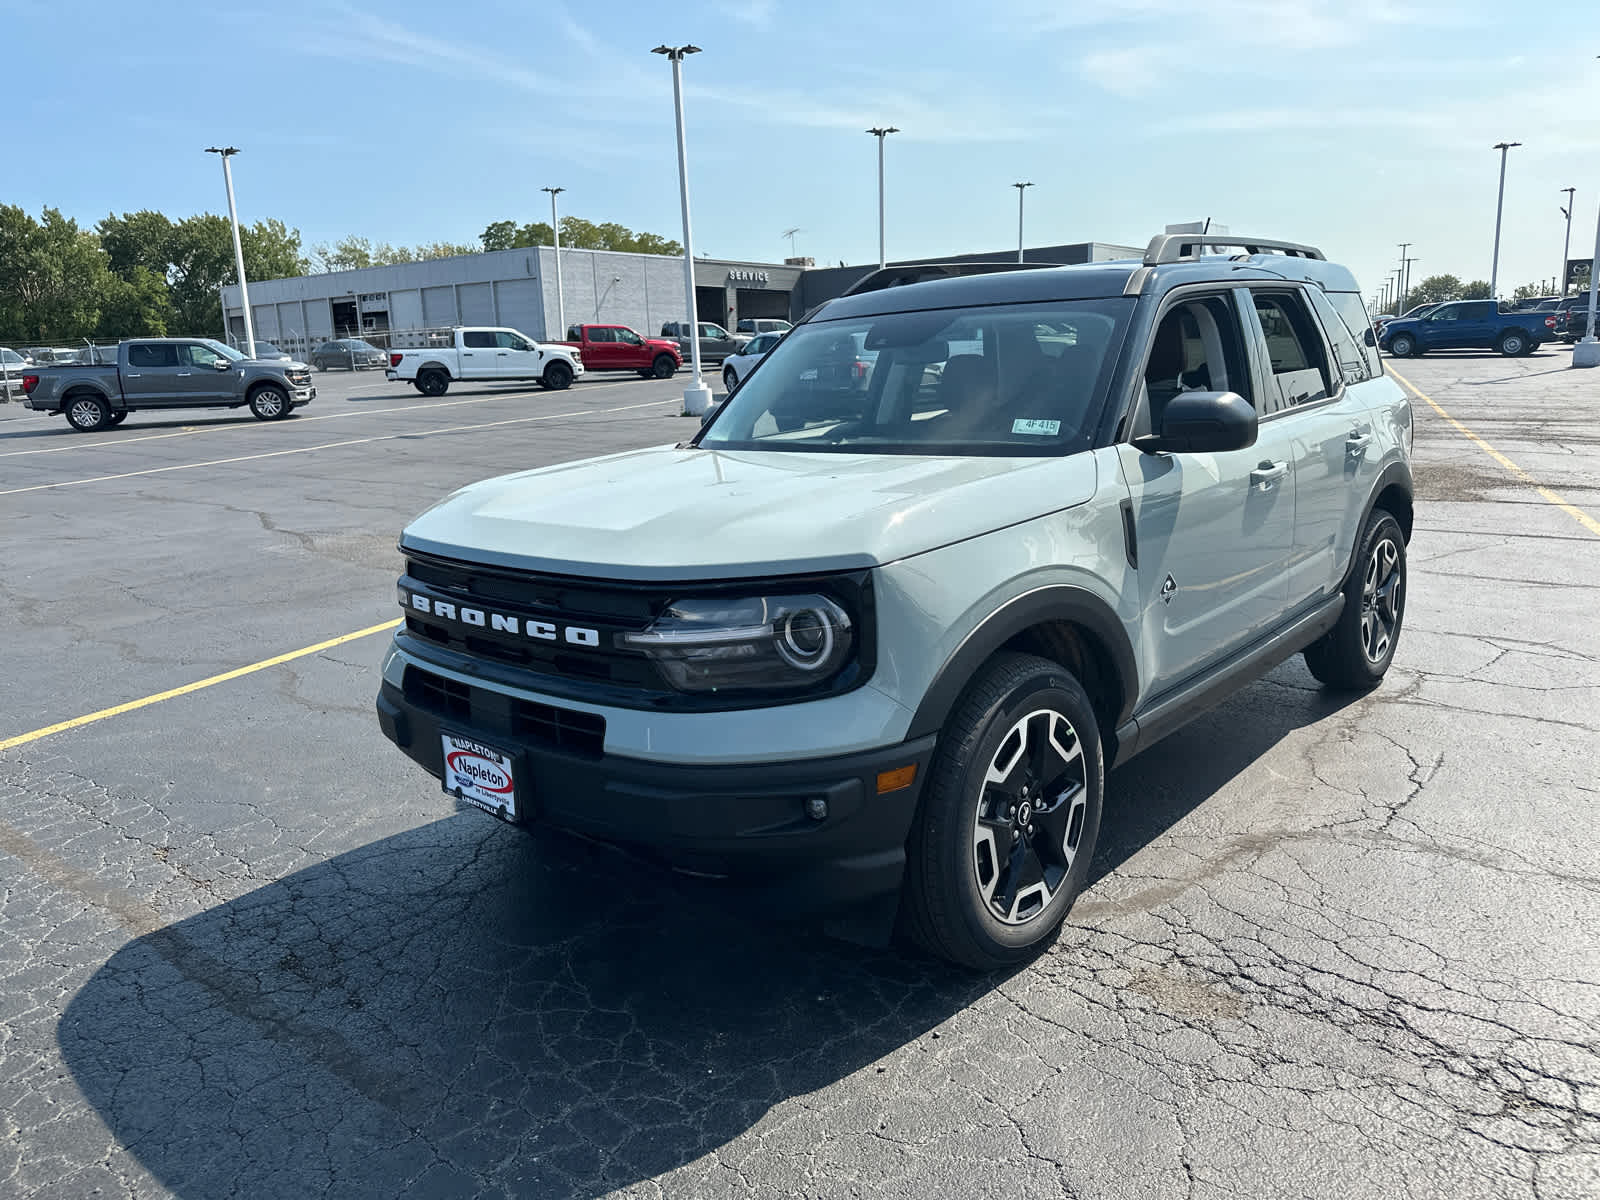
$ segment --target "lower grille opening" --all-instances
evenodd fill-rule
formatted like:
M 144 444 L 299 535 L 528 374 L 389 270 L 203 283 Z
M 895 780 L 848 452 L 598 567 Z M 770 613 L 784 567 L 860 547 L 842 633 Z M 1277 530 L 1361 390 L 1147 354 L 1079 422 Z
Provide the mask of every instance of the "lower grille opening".
M 508 698 L 410 665 L 405 671 L 403 691 L 408 701 L 427 712 L 483 730 L 486 741 L 506 730 L 506 711 L 509 703 L 509 732 L 516 740 L 596 759 L 603 754 L 606 725 L 603 716 L 527 700 Z
M 432 673 L 408 668 L 404 678 L 404 694 L 409 701 L 437 715 L 464 720 L 470 719 L 472 713 L 471 686 Z
M 527 701 L 517 700 L 512 702 L 512 729 L 517 736 L 574 753 L 598 758 L 603 752 L 606 720 L 598 715 Z

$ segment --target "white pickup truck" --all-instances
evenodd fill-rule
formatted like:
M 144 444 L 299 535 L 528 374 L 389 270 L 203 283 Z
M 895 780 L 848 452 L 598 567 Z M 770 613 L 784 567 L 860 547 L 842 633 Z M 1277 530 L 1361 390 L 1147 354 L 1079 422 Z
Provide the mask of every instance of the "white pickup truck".
M 483 327 L 453 329 L 454 345 L 390 351 L 386 378 L 410 382 L 426 396 L 444 395 L 452 381 L 534 380 L 550 390 L 563 390 L 585 373 L 580 354 L 569 346 L 537 343 L 514 329 Z

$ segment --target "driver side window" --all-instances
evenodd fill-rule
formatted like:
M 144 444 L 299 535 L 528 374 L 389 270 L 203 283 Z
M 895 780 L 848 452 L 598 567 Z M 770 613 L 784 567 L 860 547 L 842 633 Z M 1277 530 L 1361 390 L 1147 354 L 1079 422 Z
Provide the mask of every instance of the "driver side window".
M 179 348 L 180 364 L 199 368 L 214 369 L 216 363 L 224 360 L 223 356 L 207 347 L 197 344 L 185 344 Z
M 619 328 L 614 331 L 615 335 L 615 340 L 621 343 L 638 346 L 642 344 L 642 339 L 630 329 Z
M 1162 316 L 1151 339 L 1130 436 L 1137 437 L 1158 431 L 1167 403 L 1184 391 L 1233 391 L 1261 410 L 1253 389 L 1236 307 L 1227 294 L 1187 296 Z

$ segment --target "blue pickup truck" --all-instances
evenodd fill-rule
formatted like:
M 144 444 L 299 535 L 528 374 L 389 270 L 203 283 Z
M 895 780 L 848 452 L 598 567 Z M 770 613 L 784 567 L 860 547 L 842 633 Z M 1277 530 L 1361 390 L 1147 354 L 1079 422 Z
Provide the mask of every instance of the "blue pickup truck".
M 1419 318 L 1396 319 L 1383 326 L 1379 338 L 1380 347 L 1396 357 L 1408 357 L 1439 349 L 1493 349 L 1508 357 L 1531 354 L 1543 342 L 1555 338 L 1553 313 L 1533 310 L 1517 312 L 1502 311 L 1497 301 L 1488 300 L 1445 302 Z

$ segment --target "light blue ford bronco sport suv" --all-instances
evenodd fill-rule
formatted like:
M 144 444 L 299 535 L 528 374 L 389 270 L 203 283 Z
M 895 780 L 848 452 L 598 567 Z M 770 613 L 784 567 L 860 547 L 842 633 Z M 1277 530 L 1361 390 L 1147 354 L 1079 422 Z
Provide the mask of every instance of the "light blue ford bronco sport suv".
M 384 660 L 377 710 L 383 732 L 452 793 L 513 822 L 556 826 L 618 843 L 768 901 L 784 914 L 822 914 L 858 931 L 900 928 L 938 956 L 987 969 L 1025 958 L 1053 936 L 1091 871 L 1107 772 L 1296 652 L 1328 687 L 1372 688 L 1388 669 L 1401 628 L 1412 508 L 1412 412 L 1403 391 L 1383 373 L 1355 278 L 1308 245 L 1164 234 L 1136 261 L 1033 269 L 889 268 L 817 310 L 785 337 L 687 442 L 489 479 L 451 494 L 403 531 L 402 626 Z

